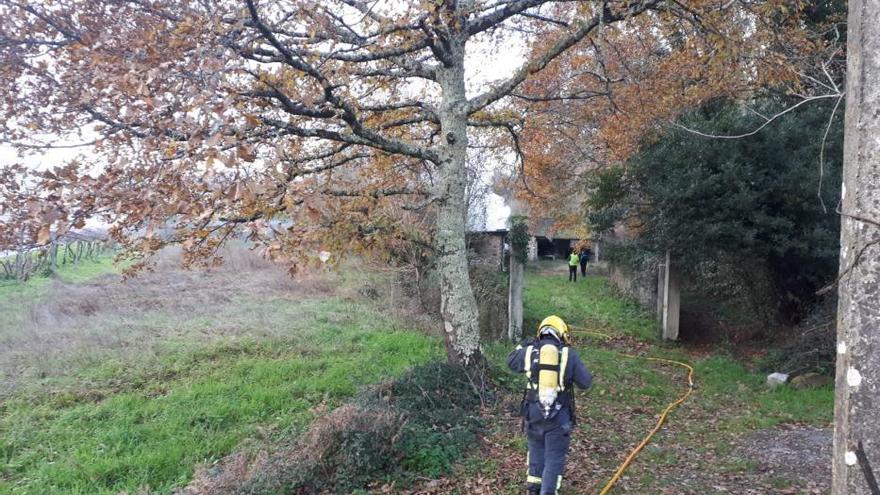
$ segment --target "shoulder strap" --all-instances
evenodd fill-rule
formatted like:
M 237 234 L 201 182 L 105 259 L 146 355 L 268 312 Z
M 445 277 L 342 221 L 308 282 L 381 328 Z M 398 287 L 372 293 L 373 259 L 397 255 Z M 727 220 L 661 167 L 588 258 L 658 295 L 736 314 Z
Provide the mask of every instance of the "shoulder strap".
M 561 356 L 559 364 L 559 380 L 558 391 L 565 391 L 565 375 L 567 367 L 569 352 L 569 346 L 563 346 L 561 350 Z
M 527 388 L 533 388 L 532 379 L 532 369 L 531 371 L 532 364 L 532 358 L 534 347 L 533 345 L 529 345 L 525 350 L 524 357 L 524 368 L 527 380 Z

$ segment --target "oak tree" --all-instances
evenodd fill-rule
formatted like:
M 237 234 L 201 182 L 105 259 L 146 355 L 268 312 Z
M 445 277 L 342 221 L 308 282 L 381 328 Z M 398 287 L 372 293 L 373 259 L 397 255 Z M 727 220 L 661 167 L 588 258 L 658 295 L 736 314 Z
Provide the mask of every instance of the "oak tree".
M 81 225 L 87 217 L 102 216 L 114 226 L 113 234 L 132 250 L 148 255 L 169 242 L 181 243 L 190 261 L 208 256 L 237 230 L 267 244 L 269 254 L 301 260 L 329 247 L 336 255 L 348 248 L 384 246 L 377 239 L 415 237 L 420 233 L 401 229 L 401 214 L 431 208 L 436 255 L 441 279 L 442 311 L 450 360 L 463 363 L 476 362 L 480 351 L 475 302 L 468 278 L 464 239 L 466 164 L 470 125 L 487 130 L 507 123 L 493 114 L 501 100 L 560 54 L 599 29 L 657 7 L 659 0 L 597 4 L 583 2 L 567 12 L 566 27 L 556 27 L 554 41 L 507 77 L 468 94 L 465 60 L 470 43 L 505 39 L 503 31 L 526 24 L 546 24 L 541 11 L 560 2 L 538 0 L 380 2 L 363 0 L 256 2 L 161 0 L 70 0 L 42 4 L 5 0 L 0 3 L 2 46 L 3 122 L 0 134 L 5 141 L 25 146 L 41 146 L 39 137 L 79 134 L 93 147 L 90 163 L 72 162 L 39 175 L 42 196 L 23 199 L 22 208 L 2 212 L 21 225 L 31 221 L 33 237 L 40 242 L 49 230 Z
M 512 100 L 542 84 L 537 78 L 564 54 L 595 50 L 601 33 L 618 38 L 656 26 L 665 33 L 678 24 L 696 26 L 704 20 L 738 15 L 754 19 L 777 12 L 778 3 L 655 0 L 573 1 L 531 0 L 424 0 L 395 2 L 368 0 L 60 0 L 38 3 L 21 0 L 0 0 L 0 83 L 5 90 L 0 105 L 0 139 L 24 150 L 52 146 L 60 140 L 67 146 L 83 145 L 88 155 L 36 174 L 23 168 L 6 169 L 0 241 L 12 243 L 11 231 L 26 232 L 33 242 L 46 241 L 50 232 L 81 226 L 87 218 L 100 217 L 112 225 L 112 234 L 132 253 L 145 257 L 169 243 L 180 243 L 188 263 L 212 258 L 220 244 L 239 233 L 266 246 L 267 254 L 296 266 L 327 250 L 335 260 L 351 250 L 389 251 L 396 243 L 415 243 L 433 251 L 440 274 L 444 331 L 450 361 L 469 364 L 480 360 L 477 308 L 468 277 L 465 242 L 468 143 L 499 138 L 516 150 L 524 119 Z M 466 67 L 518 43 L 531 47 L 521 66 L 489 84 L 474 87 Z M 640 51 L 620 54 L 618 64 L 642 64 Z M 26 194 L 15 183 L 37 184 L 38 194 Z M 539 95 L 548 97 L 567 88 L 548 86 Z
M 628 24 L 625 30 L 605 30 L 552 61 L 544 71 L 527 81 L 516 96 L 527 123 L 519 138 L 525 158 L 527 183 L 522 196 L 538 208 L 551 194 L 570 198 L 569 207 L 557 210 L 561 224 L 575 224 L 583 221 L 584 180 L 599 169 L 624 165 L 632 154 L 661 137 L 683 112 L 720 98 L 746 102 L 762 129 L 777 116 L 761 114 L 752 104 L 761 93 L 786 94 L 796 108 L 812 101 L 839 103 L 845 52 L 842 41 L 840 9 L 826 6 L 835 2 L 792 4 L 772 1 L 724 9 L 711 5 L 686 5 L 682 12 L 673 11 L 654 16 L 644 16 Z

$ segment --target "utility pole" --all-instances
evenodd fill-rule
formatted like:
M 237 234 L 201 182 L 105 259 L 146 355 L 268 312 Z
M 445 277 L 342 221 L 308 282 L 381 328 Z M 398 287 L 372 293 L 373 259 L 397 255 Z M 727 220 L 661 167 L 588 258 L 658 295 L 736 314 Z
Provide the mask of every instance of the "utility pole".
M 880 260 L 880 144 L 880 0 L 849 0 L 846 105 L 843 180 L 841 208 L 841 244 L 838 319 L 838 329 L 832 495 L 877 495 L 880 491 L 877 479 L 880 469 Z

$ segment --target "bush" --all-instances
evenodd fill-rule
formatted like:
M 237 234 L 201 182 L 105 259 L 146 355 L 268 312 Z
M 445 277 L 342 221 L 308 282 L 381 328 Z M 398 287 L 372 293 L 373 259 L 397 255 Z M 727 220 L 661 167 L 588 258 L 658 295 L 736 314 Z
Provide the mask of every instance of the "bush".
M 836 323 L 837 297 L 829 296 L 822 300 L 800 324 L 796 336 L 788 341 L 784 346 L 771 352 L 768 356 L 762 368 L 768 371 L 779 371 L 795 375 L 811 372 L 815 372 L 826 375 L 834 375 L 836 359 L 836 342 L 837 338 Z
M 589 219 L 594 231 L 606 231 L 624 222 L 637 237 L 630 247 L 658 257 L 670 250 L 673 260 L 683 267 L 696 267 L 692 274 L 704 285 L 733 284 L 735 289 L 751 293 L 752 286 L 770 284 L 768 302 L 772 311 L 790 322 L 798 322 L 815 302 L 815 291 L 832 279 L 838 270 L 839 236 L 839 217 L 832 208 L 839 198 L 843 134 L 842 115 L 838 111 L 825 141 L 821 139 L 831 111 L 828 105 L 820 104 L 797 109 L 753 136 L 735 140 L 706 139 L 673 127 L 642 148 L 625 166 L 602 170 L 589 179 Z M 715 134 L 732 135 L 757 127 L 756 116 L 736 105 L 721 101 L 711 103 L 681 118 L 683 125 Z M 764 98 L 753 103 L 758 110 L 771 115 L 791 102 L 777 98 Z M 605 250 L 606 259 L 616 256 L 638 262 L 638 255 L 627 249 L 617 253 Z M 817 160 L 824 151 L 823 177 L 819 177 Z M 821 198 L 816 197 L 821 179 Z M 726 282 L 717 275 L 731 276 Z
M 213 473 L 204 473 L 182 493 L 189 495 L 206 494 L 234 494 L 266 495 L 273 494 L 350 493 L 386 476 L 405 481 L 416 476 L 436 477 L 450 471 L 453 464 L 476 439 L 480 426 L 478 411 L 482 401 L 463 368 L 443 363 L 432 363 L 414 369 L 399 379 L 365 389 L 351 402 L 315 421 L 306 433 L 291 444 L 277 449 L 272 454 L 261 454 L 247 467 L 240 455 L 230 457 L 225 468 Z
M 292 448 L 284 449 L 267 460 L 240 492 L 250 494 L 313 493 L 321 490 L 348 491 L 364 484 L 373 473 L 380 472 L 395 458 L 394 446 L 399 433 L 403 418 L 386 405 L 373 405 L 369 407 L 350 404 L 341 407 L 316 422 L 304 436 Z
M 463 368 L 442 363 L 434 363 L 417 368 L 406 376 L 392 383 L 390 391 L 387 395 L 380 392 L 380 402 L 388 402 L 396 411 L 400 411 L 407 421 L 401 432 L 398 449 L 406 472 L 424 474 L 433 478 L 449 471 L 453 463 L 475 439 L 480 426 L 478 411 L 481 404 L 481 399 Z

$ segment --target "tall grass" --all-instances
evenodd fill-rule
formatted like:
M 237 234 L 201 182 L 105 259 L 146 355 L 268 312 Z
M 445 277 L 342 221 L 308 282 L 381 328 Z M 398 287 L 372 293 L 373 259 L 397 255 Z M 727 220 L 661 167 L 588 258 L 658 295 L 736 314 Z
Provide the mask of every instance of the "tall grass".
M 121 284 L 116 276 L 76 282 L 52 281 L 34 299 L 18 298 L 26 305 L 20 327 L 5 326 L 0 356 L 5 398 L 0 408 L 0 493 L 65 494 L 167 493 L 189 481 L 196 466 L 225 456 L 245 440 L 294 433 L 303 429 L 317 414 L 343 403 L 365 384 L 397 376 L 413 366 L 442 358 L 442 341 L 421 332 L 413 332 L 384 313 L 383 302 L 358 297 L 361 281 L 355 272 L 330 280 L 321 277 L 293 282 L 280 269 L 256 260 L 237 260 L 222 269 L 186 272 L 161 263 L 156 272 Z

